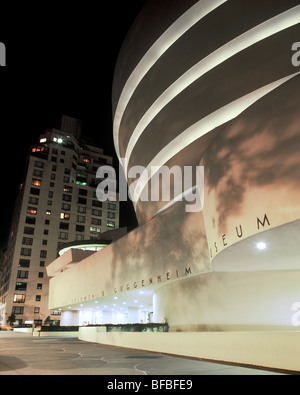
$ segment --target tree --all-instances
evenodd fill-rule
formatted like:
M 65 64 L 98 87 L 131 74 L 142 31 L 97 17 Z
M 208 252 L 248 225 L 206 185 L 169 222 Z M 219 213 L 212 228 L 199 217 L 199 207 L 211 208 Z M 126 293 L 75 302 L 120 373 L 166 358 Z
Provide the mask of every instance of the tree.
M 8 318 L 7 323 L 11 326 L 13 325 L 16 319 L 16 317 L 14 313 L 12 313 Z

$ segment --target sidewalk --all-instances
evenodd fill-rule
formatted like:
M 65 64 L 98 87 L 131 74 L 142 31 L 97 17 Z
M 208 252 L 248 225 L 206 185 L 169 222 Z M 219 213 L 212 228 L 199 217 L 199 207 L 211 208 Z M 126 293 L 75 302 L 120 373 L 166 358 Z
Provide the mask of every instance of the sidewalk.
M 209 362 L 161 354 L 121 348 L 92 343 L 83 342 L 73 338 L 33 337 L 29 334 L 0 331 L 0 375 L 152 375 L 174 375 L 178 376 L 201 375 L 277 375 L 278 373 L 218 363 Z

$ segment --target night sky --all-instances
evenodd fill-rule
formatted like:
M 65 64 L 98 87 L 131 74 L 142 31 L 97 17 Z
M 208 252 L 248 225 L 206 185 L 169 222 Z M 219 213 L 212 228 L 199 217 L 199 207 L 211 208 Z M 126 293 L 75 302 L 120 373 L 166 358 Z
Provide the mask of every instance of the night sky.
M 104 153 L 115 157 L 112 134 L 111 88 L 116 59 L 125 36 L 138 13 L 146 1 L 142 0 L 93 3 L 73 2 L 67 7 L 57 2 L 42 2 L 43 6 L 32 5 L 27 2 L 20 6 L 13 3 L 1 7 L 0 42 L 5 43 L 7 54 L 6 67 L 0 68 L 1 94 L 1 104 L 0 115 L 2 165 L 1 174 L 1 198 L 0 247 L 4 245 L 7 235 L 14 201 L 24 173 L 25 159 L 31 145 L 36 143 L 40 134 L 48 127 L 59 127 L 62 114 L 82 119 L 83 125 L 83 134 L 95 138 L 96 145 L 104 149 Z M 121 226 L 136 227 L 135 214 L 129 204 L 121 207 Z M 116 158 L 113 162 L 118 165 Z

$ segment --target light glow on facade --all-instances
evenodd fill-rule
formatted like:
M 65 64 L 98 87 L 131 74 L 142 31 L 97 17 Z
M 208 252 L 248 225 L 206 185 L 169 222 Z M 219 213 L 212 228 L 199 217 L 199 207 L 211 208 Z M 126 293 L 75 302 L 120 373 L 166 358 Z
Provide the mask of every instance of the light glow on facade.
M 262 250 L 266 249 L 267 246 L 265 242 L 258 242 L 256 245 L 257 249 Z
M 300 72 L 297 72 L 265 86 L 223 107 L 197 122 L 174 139 L 159 152 L 152 160 L 147 167 L 146 170 L 147 177 L 140 177 L 139 181 L 136 182 L 132 197 L 132 200 L 136 209 L 139 198 L 144 188 L 154 174 L 153 169 L 156 168 L 158 170 L 173 157 L 193 142 L 210 131 L 235 118 L 257 101 L 289 80 L 297 76 Z
M 152 105 L 139 122 L 132 134 L 126 150 L 125 158 L 129 161 L 133 149 L 137 141 L 148 125 L 161 110 L 164 107 L 179 94 L 196 80 L 211 70 L 240 52 L 254 44 L 266 38 L 292 26 L 299 23 L 300 13 L 300 6 L 297 6 L 259 25 L 231 41 L 212 53 L 195 65 L 169 87 Z M 114 139 L 117 152 L 119 151 L 118 146 L 119 133 L 118 130 L 122 116 L 115 115 L 116 122 L 114 135 Z M 123 114 L 126 106 L 124 106 Z M 125 176 L 127 172 L 125 168 Z M 121 159 L 119 154 L 119 161 Z

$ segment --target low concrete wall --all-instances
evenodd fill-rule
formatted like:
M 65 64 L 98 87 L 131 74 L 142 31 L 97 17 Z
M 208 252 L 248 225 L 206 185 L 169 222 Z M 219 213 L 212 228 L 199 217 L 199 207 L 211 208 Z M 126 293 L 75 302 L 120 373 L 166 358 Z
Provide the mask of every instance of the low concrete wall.
M 281 369 L 293 371 L 300 371 L 300 332 L 206 332 L 142 333 L 106 333 L 98 331 L 96 327 L 81 327 L 79 331 L 79 339 L 82 340 L 121 347 L 144 350 L 210 360 L 221 361 L 232 363 L 243 364 L 275 369 Z
M 51 331 L 47 332 L 41 331 L 35 331 L 34 334 L 34 336 L 44 337 L 48 336 L 59 337 L 67 337 L 78 338 L 78 336 L 79 332 L 77 331 L 65 331 L 67 332 L 59 331 Z
M 48 331 L 50 332 L 43 331 L 43 332 L 36 328 L 35 327 L 33 334 L 34 337 L 44 337 L 48 336 L 63 337 L 73 337 L 78 338 L 78 331 Z M 32 334 L 32 328 L 14 328 L 14 332 L 16 332 Z
M 14 328 L 13 330 L 14 332 L 27 333 L 32 333 L 32 328 Z

